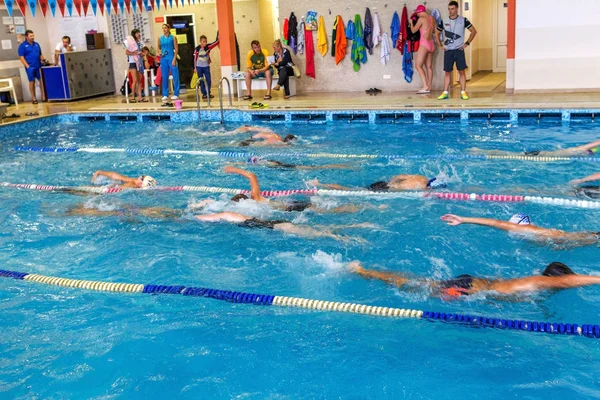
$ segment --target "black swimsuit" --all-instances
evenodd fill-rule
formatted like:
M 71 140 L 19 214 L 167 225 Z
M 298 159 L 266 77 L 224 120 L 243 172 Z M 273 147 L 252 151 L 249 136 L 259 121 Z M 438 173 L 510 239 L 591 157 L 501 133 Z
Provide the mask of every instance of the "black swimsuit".
M 260 220 L 256 218 L 250 218 L 238 224 L 238 226 L 247 228 L 262 229 L 274 229 L 274 226 L 278 224 L 289 223 L 289 221 L 281 220 Z
M 600 186 L 592 185 L 587 185 L 576 188 L 575 191 L 576 196 L 581 197 L 585 197 L 589 198 L 596 199 L 600 198 Z
M 285 204 L 285 211 L 290 212 L 301 212 L 311 207 L 313 205 L 312 204 L 310 200 L 307 200 L 303 201 L 293 201 Z
M 439 287 L 442 289 L 459 289 L 457 292 L 461 295 L 468 295 L 469 293 L 465 291 L 472 289 L 473 277 L 467 274 L 463 274 L 451 279 L 439 282 Z

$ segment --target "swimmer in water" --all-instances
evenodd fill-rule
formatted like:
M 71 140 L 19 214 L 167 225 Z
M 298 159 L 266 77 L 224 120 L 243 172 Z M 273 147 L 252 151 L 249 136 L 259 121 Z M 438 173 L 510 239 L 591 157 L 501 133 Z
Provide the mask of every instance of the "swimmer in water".
M 494 292 L 500 295 L 515 295 L 535 292 L 559 290 L 600 284 L 600 276 L 584 275 L 575 274 L 568 266 L 559 262 L 553 262 L 547 266 L 541 275 L 510 279 L 494 279 L 474 277 L 470 275 L 460 275 L 452 279 L 440 281 L 429 280 L 422 278 L 410 278 L 400 273 L 368 270 L 362 267 L 358 261 L 352 261 L 347 267 L 349 271 L 357 274 L 366 279 L 377 279 L 404 290 L 417 290 L 424 286 L 431 290 L 433 296 L 448 299 L 471 295 L 480 292 Z
M 128 177 L 124 175 L 120 174 L 116 172 L 98 170 L 92 175 L 91 182 L 95 184 L 98 177 L 102 177 L 106 178 L 114 182 L 121 182 L 115 185 L 122 188 L 148 188 L 156 186 L 156 180 L 152 177 L 148 175 L 143 175 L 136 178 Z
M 248 159 L 246 163 L 233 163 L 233 165 L 245 165 L 249 164 L 259 166 L 265 166 L 269 168 L 285 169 L 290 170 L 294 169 L 297 170 L 314 170 L 337 169 L 353 169 L 354 167 L 347 165 L 341 164 L 313 165 L 301 165 L 289 164 L 274 160 L 268 160 L 258 156 L 253 156 Z
M 259 203 L 267 204 L 274 209 L 289 212 L 301 212 L 307 210 L 315 212 L 349 213 L 364 210 L 368 208 L 385 209 L 385 207 L 374 207 L 370 205 L 358 206 L 351 204 L 341 206 L 330 209 L 319 208 L 309 200 L 299 200 L 287 202 L 274 201 L 262 196 L 258 179 L 254 173 L 236 167 L 228 166 L 223 169 L 227 173 L 240 175 L 248 179 L 251 188 L 250 197 L 244 194 L 237 194 L 230 199 L 235 202 L 251 199 Z M 207 199 L 189 206 L 195 209 L 203 208 L 214 202 L 213 200 Z
M 570 185 L 577 185 L 574 189 L 576 196 L 594 199 L 600 199 L 600 185 L 590 185 L 577 186 L 578 185 L 588 182 L 596 181 L 600 180 L 600 173 L 596 173 L 580 179 L 576 179 L 569 182 Z
M 537 150 L 520 152 L 514 152 L 495 150 L 485 150 L 474 147 L 468 150 L 472 153 L 491 155 L 514 155 L 537 156 L 569 157 L 572 156 L 576 157 L 579 156 L 593 156 L 599 152 L 600 152 L 600 140 L 598 140 L 587 144 L 575 147 L 552 151 L 541 151 Z
M 296 139 L 296 136 L 289 134 L 283 138 L 279 135 L 273 132 L 260 132 L 255 134 L 249 139 L 240 142 L 240 146 L 285 146 L 290 145 L 292 141 Z
M 408 175 L 404 174 L 392 177 L 389 181 L 378 181 L 368 186 L 367 189 L 377 192 L 379 191 L 384 192 L 404 191 L 427 190 L 446 187 L 446 184 L 437 182 L 437 178 L 430 178 L 420 175 Z M 349 191 L 358 190 L 358 188 L 347 187 L 337 184 L 324 184 L 315 179 L 307 182 L 307 183 L 316 187 L 322 187 L 335 190 L 347 190 Z
M 505 221 L 487 218 L 463 217 L 451 214 L 447 214 L 441 217 L 441 220 L 452 226 L 464 224 L 472 224 L 490 227 L 517 234 L 526 239 L 538 242 L 545 242 L 549 241 L 555 244 L 568 244 L 572 246 L 584 246 L 596 244 L 600 241 L 600 232 L 566 232 L 561 230 L 544 228 L 536 226 L 531 223 L 530 217 L 524 214 L 514 214 L 509 221 Z
M 343 225 L 330 227 L 324 226 L 317 226 L 313 227 L 304 225 L 298 225 L 285 220 L 263 220 L 233 212 L 221 212 L 221 213 L 198 215 L 192 216 L 196 221 L 205 222 L 225 222 L 248 228 L 273 230 L 305 238 L 331 238 L 340 241 L 347 242 L 365 243 L 367 242 L 363 239 L 338 234 L 334 232 L 341 229 L 362 228 L 369 228 L 374 227 L 370 224 L 363 224 Z M 184 210 L 179 210 L 163 207 L 136 207 L 127 205 L 115 210 L 102 210 L 94 208 L 88 208 L 83 205 L 79 205 L 69 209 L 65 216 L 121 217 L 130 218 L 139 216 L 156 219 L 173 220 L 181 220 L 187 212 Z

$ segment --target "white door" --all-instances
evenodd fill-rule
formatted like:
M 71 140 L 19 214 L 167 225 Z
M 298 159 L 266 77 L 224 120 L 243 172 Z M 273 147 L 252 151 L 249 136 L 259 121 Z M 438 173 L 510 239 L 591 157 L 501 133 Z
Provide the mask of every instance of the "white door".
M 507 0 L 494 0 L 493 33 L 493 72 L 506 72 L 507 46 L 507 13 L 508 7 Z

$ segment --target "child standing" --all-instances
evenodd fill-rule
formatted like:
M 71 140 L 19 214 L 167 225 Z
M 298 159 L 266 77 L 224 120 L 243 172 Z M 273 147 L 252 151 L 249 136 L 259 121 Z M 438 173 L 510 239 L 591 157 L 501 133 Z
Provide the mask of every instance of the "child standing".
M 210 93 L 211 83 L 211 78 L 210 65 L 211 61 L 210 56 L 210 51 L 219 44 L 218 34 L 214 42 L 207 44 L 207 36 L 203 35 L 199 37 L 200 44 L 194 49 L 194 63 L 198 77 L 198 79 L 205 78 L 207 87 L 205 87 L 205 82 L 201 80 L 201 90 L 203 99 L 207 99 L 207 97 L 213 98 L 214 96 Z

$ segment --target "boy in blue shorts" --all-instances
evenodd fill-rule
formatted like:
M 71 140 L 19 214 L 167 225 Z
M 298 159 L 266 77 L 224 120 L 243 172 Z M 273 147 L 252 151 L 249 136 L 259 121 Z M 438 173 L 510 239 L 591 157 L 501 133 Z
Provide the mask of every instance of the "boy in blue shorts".
M 194 63 L 199 80 L 204 77 L 205 81 L 201 81 L 201 90 L 203 99 L 207 99 L 207 97 L 213 98 L 214 97 L 211 93 L 211 78 L 210 65 L 211 61 L 210 56 L 210 51 L 214 48 L 219 45 L 218 35 L 215 41 L 209 44 L 207 42 L 207 37 L 203 35 L 199 37 L 200 43 L 194 50 Z

